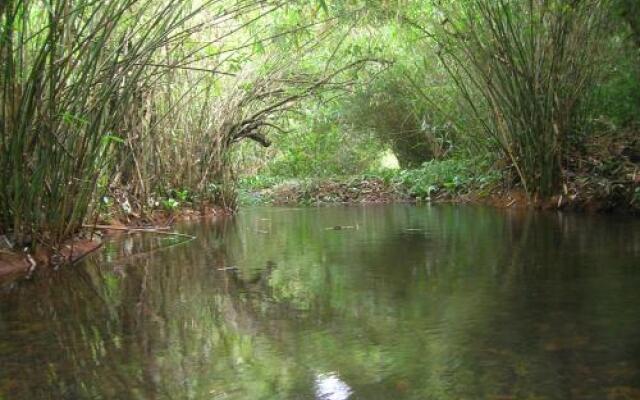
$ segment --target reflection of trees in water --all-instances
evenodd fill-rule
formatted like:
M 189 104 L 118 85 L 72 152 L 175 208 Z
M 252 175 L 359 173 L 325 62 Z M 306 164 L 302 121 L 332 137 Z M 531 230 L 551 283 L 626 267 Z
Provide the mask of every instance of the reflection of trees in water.
M 600 266 L 610 264 L 611 257 L 621 252 L 631 257 L 623 262 L 631 266 L 638 249 L 634 249 L 638 231 L 611 228 L 602 219 L 515 212 L 503 216 L 492 210 L 463 210 L 451 208 L 421 220 L 419 216 L 384 216 L 377 221 L 376 237 L 368 237 L 377 245 L 351 246 L 348 252 L 326 251 L 327 243 L 310 258 L 307 253 L 317 251 L 312 245 L 305 248 L 306 255 L 282 264 L 275 273 L 285 278 L 271 280 L 273 290 L 285 300 L 300 306 L 330 310 L 326 320 L 342 326 L 321 339 L 322 346 L 306 339 L 298 345 L 303 354 L 323 354 L 343 371 L 357 371 L 358 376 L 348 376 L 350 382 L 358 382 L 356 393 L 364 393 L 367 382 L 376 382 L 368 392 L 379 399 L 381 382 L 387 382 L 388 387 L 439 397 L 512 394 L 522 396 L 564 393 L 593 393 L 603 395 L 604 371 L 620 360 L 626 360 L 627 374 L 638 378 L 638 363 L 619 346 L 609 346 L 609 340 L 617 336 L 627 338 L 626 343 L 639 343 L 630 336 L 639 332 L 630 323 L 622 330 L 611 326 L 612 316 L 602 313 L 602 300 L 609 302 L 604 309 L 610 314 L 623 315 L 638 323 L 638 318 L 625 311 L 625 304 L 639 303 L 630 284 L 620 294 L 606 286 L 625 282 L 618 274 L 599 273 Z M 309 261 L 323 258 L 323 269 Z
M 0 343 L 16 343 L 15 347 L 0 346 L 0 393 L 11 393 L 11 398 L 213 398 L 226 392 L 230 398 L 313 398 L 317 377 L 336 373 L 361 398 L 470 398 L 510 395 L 517 397 L 579 393 L 603 394 L 601 386 L 617 384 L 621 380 L 606 374 L 613 361 L 630 359 L 624 372 L 630 381 L 637 377 L 637 362 L 625 354 L 621 344 L 637 343 L 630 313 L 626 325 L 604 326 L 603 310 L 617 310 L 621 303 L 635 304 L 630 290 L 618 290 L 619 300 L 611 296 L 613 285 L 620 285 L 620 276 L 594 273 L 621 249 L 635 255 L 626 239 L 638 239 L 637 233 L 608 229 L 594 219 L 584 223 L 565 217 L 518 214 L 502 215 L 490 210 L 384 208 L 343 213 L 339 210 L 317 211 L 298 215 L 268 214 L 268 235 L 257 214 L 209 226 L 190 227 L 199 239 L 193 245 L 173 248 L 127 262 L 119 252 L 116 265 L 101 260 L 24 286 L 0 302 L 0 336 Z M 133 254 L 155 244 L 148 238 L 137 239 L 123 250 Z M 325 231 L 325 226 L 358 224 L 359 231 L 341 232 Z M 609 342 L 613 337 L 622 338 L 620 345 Z
M 256 333 L 277 334 L 278 305 L 262 301 L 267 276 L 275 264 L 267 263 L 263 272 L 244 280 L 237 271 L 219 271 L 218 266 L 228 265 L 225 250 L 219 246 L 218 240 L 228 227 L 213 229 L 214 234 L 201 240 L 197 252 L 177 248 L 169 254 L 156 254 L 124 266 L 86 262 L 85 266 L 24 287 L 12 294 L 9 303 L 3 303 L 3 314 L 22 318 L 30 324 L 28 335 L 22 330 L 10 330 L 15 336 L 2 339 L 31 350 L 27 355 L 11 353 L 14 363 L 3 363 L 0 380 L 13 398 L 206 398 L 225 393 L 235 394 L 239 398 L 247 398 L 251 391 L 268 391 L 269 387 L 246 387 L 246 383 L 257 380 L 267 385 L 282 380 L 297 381 L 284 375 L 301 374 L 275 357 L 269 358 L 268 343 L 261 343 Z M 268 357 L 255 359 L 256 350 Z M 18 378 L 5 383 L 10 376 Z

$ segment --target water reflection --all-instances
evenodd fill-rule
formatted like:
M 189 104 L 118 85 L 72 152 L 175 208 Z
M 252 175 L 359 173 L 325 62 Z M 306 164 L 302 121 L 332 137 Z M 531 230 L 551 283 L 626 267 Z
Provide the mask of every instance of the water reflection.
M 482 208 L 388 206 L 292 210 L 282 209 L 247 210 L 235 219 L 183 227 L 199 239 L 186 245 L 174 237 L 133 236 L 111 243 L 102 254 L 77 267 L 39 278 L 0 295 L 0 398 L 21 399 L 130 399 L 359 399 L 586 398 L 632 398 L 640 393 L 640 291 L 640 226 L 631 219 L 501 212 Z M 326 230 L 337 225 L 359 226 L 358 230 Z
M 316 400 L 348 400 L 352 393 L 353 393 L 350 387 L 338 377 L 337 373 L 330 373 L 326 374 L 319 374 L 316 378 Z

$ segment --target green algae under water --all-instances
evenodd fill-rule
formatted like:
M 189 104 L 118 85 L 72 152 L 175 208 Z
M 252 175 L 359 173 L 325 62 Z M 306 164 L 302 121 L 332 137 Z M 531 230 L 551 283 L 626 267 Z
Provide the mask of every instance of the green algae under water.
M 79 265 L 0 289 L 0 399 L 445 399 L 640 399 L 640 220 L 630 217 L 594 216 L 502 211 L 483 207 L 394 205 L 390 206 L 303 208 L 248 208 L 232 219 L 181 225 L 178 230 L 197 236 L 195 241 L 179 244 L 183 238 L 148 235 L 123 236 L 108 243 L 104 250 Z

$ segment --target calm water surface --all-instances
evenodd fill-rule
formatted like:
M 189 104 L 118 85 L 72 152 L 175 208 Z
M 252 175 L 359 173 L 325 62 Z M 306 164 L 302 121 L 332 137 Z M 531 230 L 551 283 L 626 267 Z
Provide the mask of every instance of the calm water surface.
M 634 218 L 510 212 L 478 207 L 420 207 L 388 206 L 291 209 L 265 208 L 243 210 L 235 219 L 179 226 L 180 230 L 198 236 L 194 241 L 181 244 L 182 238 L 148 235 L 124 236 L 109 243 L 102 253 L 77 266 L 0 290 L 0 399 L 7 399 L 424 399 L 640 399 L 640 221 Z M 330 229 L 338 225 L 354 228 Z

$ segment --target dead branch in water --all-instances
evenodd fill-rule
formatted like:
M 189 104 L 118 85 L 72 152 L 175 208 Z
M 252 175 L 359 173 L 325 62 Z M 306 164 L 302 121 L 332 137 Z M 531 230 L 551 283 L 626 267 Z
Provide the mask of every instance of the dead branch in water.
M 151 233 L 155 234 L 172 236 L 183 237 L 193 239 L 197 238 L 194 236 L 176 232 L 168 232 L 169 227 L 147 228 L 142 228 L 126 227 L 107 225 L 91 225 L 85 224 L 81 226 L 88 229 L 109 230 L 132 232 L 143 233 Z

